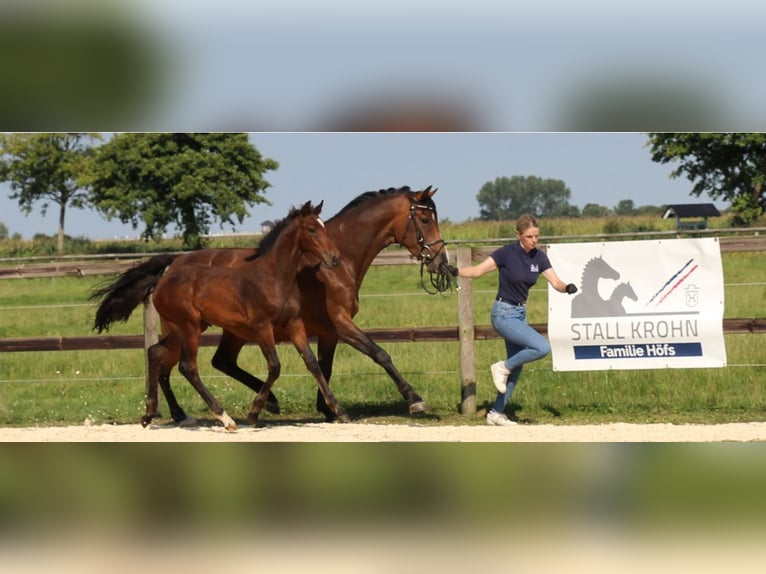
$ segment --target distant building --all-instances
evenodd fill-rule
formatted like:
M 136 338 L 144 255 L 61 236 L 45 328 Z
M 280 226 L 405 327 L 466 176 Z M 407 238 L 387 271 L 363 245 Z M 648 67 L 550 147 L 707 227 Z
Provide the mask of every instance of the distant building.
M 666 206 L 662 219 L 667 219 L 671 217 L 675 218 L 677 231 L 686 230 L 700 230 L 708 228 L 708 217 L 717 217 L 721 215 L 718 209 L 711 203 L 700 203 L 696 204 L 675 204 Z

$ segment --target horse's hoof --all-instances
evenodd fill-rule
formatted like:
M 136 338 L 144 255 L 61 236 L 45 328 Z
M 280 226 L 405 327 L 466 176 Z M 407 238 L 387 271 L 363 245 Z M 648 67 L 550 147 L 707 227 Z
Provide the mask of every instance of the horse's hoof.
M 180 428 L 193 428 L 198 426 L 198 421 L 196 418 L 188 416 L 182 420 L 177 423 Z
M 142 427 L 145 428 L 150 425 L 154 417 L 154 415 L 146 415 L 142 417 L 141 422 Z
M 333 422 L 336 423 L 350 423 L 351 421 L 350 417 L 345 413 L 344 413 L 335 418 Z
M 223 425 L 226 431 L 232 432 L 237 430 L 237 424 L 225 411 L 220 414 L 222 415 L 217 415 L 217 417 Z
M 325 416 L 326 422 L 335 422 L 338 415 L 331 409 L 325 405 L 317 405 L 317 411 Z
M 419 401 L 409 405 L 409 413 L 412 414 L 424 413 L 430 411 L 431 407 L 424 401 Z
M 277 415 L 281 414 L 281 411 L 279 403 L 275 401 L 269 401 L 265 404 L 265 408 L 269 413 Z

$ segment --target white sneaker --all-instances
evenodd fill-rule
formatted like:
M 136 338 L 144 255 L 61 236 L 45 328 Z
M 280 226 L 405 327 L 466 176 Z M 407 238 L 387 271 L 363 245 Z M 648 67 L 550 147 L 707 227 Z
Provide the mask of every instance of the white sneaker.
M 490 410 L 486 416 L 487 424 L 497 426 L 513 426 L 517 424 L 516 422 L 511 420 L 503 413 L 499 413 L 494 410 Z
M 505 367 L 504 361 L 499 361 L 499 362 L 492 364 L 490 368 L 494 385 L 500 393 L 505 393 L 507 386 L 507 379 L 511 372 Z

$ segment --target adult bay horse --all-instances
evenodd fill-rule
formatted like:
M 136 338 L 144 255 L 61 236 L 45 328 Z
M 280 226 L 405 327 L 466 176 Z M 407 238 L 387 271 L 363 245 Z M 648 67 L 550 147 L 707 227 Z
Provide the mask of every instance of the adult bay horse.
M 249 418 L 255 422 L 280 371 L 280 364 L 276 349 L 275 329 L 292 342 L 316 379 L 321 392 L 337 417 L 343 421 L 348 418 L 333 396 L 311 349 L 300 311 L 297 275 L 300 268 L 324 266 L 330 268 L 337 266 L 339 254 L 319 216 L 323 204 L 314 207 L 308 202 L 299 209 L 293 208 L 287 217 L 278 223 L 253 252 L 237 267 L 207 266 L 193 263 L 169 268 L 153 288 L 152 299 L 162 323 L 163 338 L 148 349 L 148 364 L 146 413 L 142 420 L 144 427 L 157 415 L 158 383 L 168 392 L 170 372 L 175 365 L 198 392 L 227 430 L 236 430 L 236 424 L 200 380 L 197 358 L 200 335 L 211 325 L 220 326 L 243 340 L 257 343 L 268 363 L 268 377 L 254 401 Z M 96 314 L 96 328 L 100 330 L 108 326 L 111 316 L 102 314 L 119 281 L 100 292 L 108 296 Z
M 301 313 L 309 336 L 317 336 L 317 355 L 323 375 L 329 384 L 337 343 L 344 342 L 368 356 L 387 371 L 412 413 L 429 411 L 428 405 L 397 370 L 389 354 L 356 326 L 353 320 L 359 309 L 358 293 L 365 275 L 376 256 L 389 245 L 397 244 L 405 248 L 432 273 L 441 274 L 442 265 L 450 262 L 439 229 L 436 207 L 432 197 L 437 191 L 430 187 L 414 192 L 408 187 L 366 192 L 351 201 L 333 217 L 325 222 L 328 233 L 340 252 L 340 264 L 334 268 L 306 268 L 298 273 Z M 158 256 L 146 262 L 144 274 L 136 273 L 130 282 L 133 293 L 149 293 L 165 270 L 193 264 L 214 267 L 237 267 L 245 264 L 254 251 L 244 248 L 230 249 L 206 249 L 176 256 L 170 255 Z M 241 368 L 237 363 L 239 353 L 247 340 L 224 328 L 220 342 L 212 361 L 214 367 L 260 393 L 264 382 Z M 178 405 L 168 384 L 162 387 L 174 420 L 179 423 L 187 416 Z M 326 403 L 322 394 L 317 392 L 317 409 L 332 421 L 336 416 Z M 278 401 L 270 394 L 266 407 L 270 412 L 279 412 Z M 108 299 L 123 297 L 127 287 L 109 294 L 101 307 L 108 307 Z M 106 308 L 104 314 L 114 320 L 127 320 L 126 316 L 112 313 Z M 278 341 L 286 340 L 286 334 L 277 328 L 275 332 Z

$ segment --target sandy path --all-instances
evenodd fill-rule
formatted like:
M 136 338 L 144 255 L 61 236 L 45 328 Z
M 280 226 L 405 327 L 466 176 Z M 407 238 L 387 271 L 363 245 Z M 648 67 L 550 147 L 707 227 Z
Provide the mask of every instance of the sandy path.
M 218 426 L 187 429 L 165 426 L 152 426 L 146 429 L 138 425 L 92 425 L 57 427 L 19 428 L 0 428 L 0 441 L 5 442 L 330 442 L 721 442 L 766 441 L 766 422 L 732 423 L 712 425 L 635 424 L 619 423 L 599 425 L 518 425 L 511 427 L 492 427 L 480 425 L 446 426 L 360 423 L 344 424 L 315 423 L 299 424 L 272 424 L 263 428 L 242 427 L 231 434 Z

